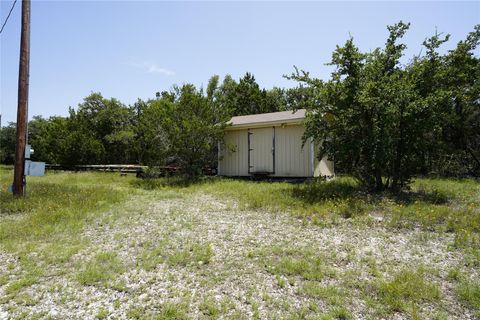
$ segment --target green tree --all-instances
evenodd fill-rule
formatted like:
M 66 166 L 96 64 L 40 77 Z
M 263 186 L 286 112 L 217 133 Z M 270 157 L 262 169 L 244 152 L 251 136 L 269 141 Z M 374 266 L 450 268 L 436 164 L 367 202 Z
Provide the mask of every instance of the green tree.
M 465 168 L 468 174 L 480 176 L 480 84 L 478 79 L 480 79 L 480 59 L 474 55 L 474 51 L 480 43 L 480 25 L 477 25 L 474 31 L 469 34 L 465 40 L 459 42 L 456 48 L 452 50 L 444 57 L 445 63 L 445 67 L 439 71 L 438 77 L 442 79 L 441 86 L 432 94 L 442 97 L 444 124 L 442 132 L 447 153 L 456 156 L 456 162 L 459 162 L 459 167 Z
M 11 122 L 5 127 L 0 127 L 0 163 L 9 164 L 13 164 L 15 157 L 16 133 L 16 124 Z
M 143 103 L 142 109 L 137 126 L 136 127 L 137 136 L 141 138 L 141 158 L 140 163 L 154 166 L 163 165 L 167 156 L 167 150 L 169 141 L 166 133 L 164 129 L 165 112 L 169 105 L 173 103 L 168 95 L 163 95 L 163 98 L 161 98 Z
M 277 87 L 273 87 L 272 89 L 268 90 L 266 90 L 265 99 L 265 105 L 266 103 L 265 110 L 266 112 L 270 112 L 285 111 L 289 109 L 287 91 L 281 88 Z
M 229 113 L 219 114 L 208 96 L 204 96 L 203 92 L 197 90 L 192 84 L 186 84 L 180 87 L 174 88 L 175 94 L 175 101 L 173 102 L 163 99 L 152 101 L 152 107 L 158 114 L 165 137 L 166 154 L 176 158 L 184 174 L 191 179 L 200 176 L 205 166 L 214 166 L 216 163 L 216 153 L 213 152 L 223 137 L 223 131 Z
M 132 120 L 134 116 L 132 110 L 114 98 L 110 99 L 106 99 L 99 93 L 93 93 L 84 99 L 84 102 L 79 105 L 77 112 L 71 112 L 70 118 L 74 131 L 81 132 L 83 137 L 87 138 L 91 146 L 103 145 L 95 152 L 91 154 L 96 156 L 89 161 L 92 163 L 104 163 L 108 164 L 115 163 L 128 163 L 133 160 L 129 152 L 130 146 L 134 141 L 135 134 L 132 125 Z
M 266 90 L 261 90 L 253 75 L 247 72 L 243 78 L 241 78 L 236 89 L 236 103 L 235 108 L 234 115 L 241 115 L 256 114 L 261 113 L 268 112 L 266 106 Z
M 309 88 L 308 100 L 301 103 L 310 111 L 307 117 L 305 138 L 312 136 L 322 144 L 322 153 L 327 155 L 346 171 L 352 173 L 367 189 L 379 191 L 386 189 L 398 190 L 407 185 L 418 168 L 418 156 L 426 146 L 425 136 L 432 130 L 431 108 L 415 86 L 415 74 L 410 71 L 410 67 L 405 68 L 399 63 L 406 45 L 398 42 L 409 28 L 409 24 L 400 22 L 388 28 L 390 34 L 383 49 L 378 48 L 369 53 L 361 53 L 351 37 L 343 47 L 338 46 L 332 55 L 331 65 L 336 66 L 331 79 L 326 82 L 313 78 L 307 72 L 296 70 L 289 78 L 299 81 L 303 88 Z
M 51 134 L 53 133 L 50 127 L 50 121 L 40 116 L 34 116 L 32 120 L 30 120 L 28 125 L 29 143 L 34 150 L 34 154 L 31 154 L 31 160 L 44 161 L 48 163 L 55 163 L 55 159 L 52 159 L 52 153 L 53 149 L 50 145 L 51 141 Z M 57 154 L 60 150 L 56 150 Z
M 231 76 L 227 74 L 224 79 L 222 83 L 214 93 L 215 96 L 214 99 L 215 109 L 227 112 L 232 116 L 236 114 L 237 102 L 237 90 L 238 84 Z
M 423 45 L 426 49 L 425 56 L 415 58 L 413 62 L 409 65 L 408 70 L 412 75 L 412 81 L 415 85 L 415 89 L 425 105 L 429 107 L 424 109 L 429 112 L 429 121 L 425 121 L 429 128 L 429 132 L 422 137 L 428 143 L 419 155 L 420 171 L 424 173 L 432 172 L 443 175 L 469 175 L 480 176 L 480 109 L 479 105 L 480 87 L 478 81 L 480 74 L 480 59 L 474 55 L 474 50 L 478 47 L 480 36 L 480 24 L 464 40 L 459 42 L 456 48 L 443 55 L 438 54 L 438 48 L 449 39 L 449 35 L 443 36 L 438 33 L 424 41 Z

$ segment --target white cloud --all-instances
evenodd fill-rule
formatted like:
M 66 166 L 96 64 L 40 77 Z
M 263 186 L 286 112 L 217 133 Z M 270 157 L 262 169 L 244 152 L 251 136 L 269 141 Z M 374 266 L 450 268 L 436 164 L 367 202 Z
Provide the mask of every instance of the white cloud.
M 155 73 L 162 74 L 167 76 L 171 76 L 175 75 L 175 72 L 171 70 L 164 68 L 160 66 L 155 62 L 151 61 L 145 61 L 141 62 L 132 62 L 128 64 L 132 66 L 143 69 L 145 72 L 150 73 Z

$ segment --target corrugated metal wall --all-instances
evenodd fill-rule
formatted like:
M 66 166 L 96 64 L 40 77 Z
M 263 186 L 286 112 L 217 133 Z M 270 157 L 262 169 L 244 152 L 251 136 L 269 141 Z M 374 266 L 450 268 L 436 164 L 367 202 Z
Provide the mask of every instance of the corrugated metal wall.
M 249 130 L 250 136 L 250 173 L 274 173 L 274 158 L 273 154 L 274 129 L 273 127 L 268 127 L 266 128 L 257 128 Z
M 333 163 L 325 159 L 321 161 L 316 160 L 316 151 L 316 147 L 313 155 L 315 159 L 312 159 L 312 149 L 309 140 L 302 149 L 302 138 L 304 131 L 303 125 L 292 125 L 283 127 L 279 126 L 275 126 L 275 173 L 271 176 L 282 177 L 311 177 L 313 172 L 315 176 L 333 175 Z M 219 175 L 230 176 L 248 176 L 248 129 L 240 130 L 226 131 L 224 141 L 220 153 L 221 160 L 219 162 Z M 260 128 L 250 129 L 251 134 L 251 148 L 253 149 L 250 160 L 252 167 L 251 172 L 270 172 L 271 167 L 268 167 L 269 162 L 273 164 L 271 154 L 273 135 L 273 127 Z M 313 162 L 314 168 L 311 167 Z
M 226 131 L 224 139 L 224 144 L 221 146 L 219 166 L 219 174 L 226 176 L 248 176 L 248 139 L 247 130 L 238 130 L 236 131 Z
M 310 145 L 308 142 L 302 149 L 302 138 L 304 131 L 304 127 L 300 125 L 295 126 L 277 127 L 275 129 L 275 164 L 276 168 L 274 176 L 289 177 L 306 177 L 311 176 L 310 151 Z

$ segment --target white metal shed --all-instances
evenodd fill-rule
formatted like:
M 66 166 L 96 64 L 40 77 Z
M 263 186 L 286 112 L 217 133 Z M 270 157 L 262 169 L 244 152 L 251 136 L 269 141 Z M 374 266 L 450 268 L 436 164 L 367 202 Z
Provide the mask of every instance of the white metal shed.
M 334 173 L 333 162 L 325 158 L 318 160 L 316 156 L 318 152 L 317 147 L 310 139 L 302 148 L 302 138 L 304 131 L 305 110 L 301 109 L 294 112 L 290 111 L 233 117 L 225 131 L 224 143 L 220 145 L 219 152 L 218 174 L 224 176 L 239 176 L 264 175 L 274 177 L 312 177 L 323 176 L 332 177 Z

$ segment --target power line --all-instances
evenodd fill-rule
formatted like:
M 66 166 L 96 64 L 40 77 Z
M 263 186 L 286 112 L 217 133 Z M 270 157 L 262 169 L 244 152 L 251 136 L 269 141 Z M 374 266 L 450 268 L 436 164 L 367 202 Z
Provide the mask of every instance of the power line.
M 3 24 L 0 30 L 0 34 L 2 33 L 5 26 L 14 8 L 17 1 L 18 0 L 15 0 L 6 18 L 6 19 Z

